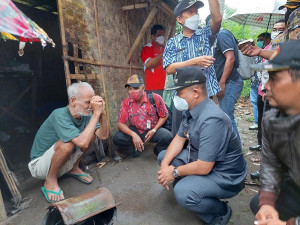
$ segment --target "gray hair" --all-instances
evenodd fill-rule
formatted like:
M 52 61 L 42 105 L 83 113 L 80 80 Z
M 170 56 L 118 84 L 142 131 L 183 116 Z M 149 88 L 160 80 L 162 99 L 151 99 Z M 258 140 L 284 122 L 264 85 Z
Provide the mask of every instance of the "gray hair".
M 80 91 L 82 88 L 86 88 L 90 89 L 91 92 L 94 93 L 94 91 L 92 87 L 89 83 L 85 82 L 81 82 L 77 83 L 74 83 L 68 87 L 67 92 L 69 101 L 72 97 L 74 97 L 78 98 L 80 95 Z

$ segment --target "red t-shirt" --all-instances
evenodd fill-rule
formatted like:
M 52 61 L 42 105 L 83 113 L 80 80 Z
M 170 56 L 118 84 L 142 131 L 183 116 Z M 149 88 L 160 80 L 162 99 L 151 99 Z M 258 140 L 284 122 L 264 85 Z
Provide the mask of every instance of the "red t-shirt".
M 165 85 L 166 73 L 163 68 L 162 59 L 159 61 L 159 65 L 156 67 L 152 69 L 146 68 L 146 64 L 148 60 L 157 56 L 162 53 L 163 53 L 164 49 L 164 47 L 159 48 L 153 41 L 152 42 L 146 45 L 142 50 L 141 54 L 141 58 L 144 64 L 145 80 L 145 88 L 147 91 L 156 90 L 163 90 Z
M 168 111 L 161 96 L 157 94 L 153 93 L 154 101 L 158 112 L 158 116 L 155 110 L 148 98 L 146 92 L 144 92 L 144 96 L 142 104 L 139 104 L 131 99 L 130 97 L 125 98 L 122 102 L 118 118 L 118 122 L 124 124 L 128 122 L 130 126 L 135 126 L 141 134 L 146 131 L 154 128 L 160 118 L 163 118 L 168 115 Z M 150 122 L 150 128 L 147 128 L 147 120 L 151 121 Z

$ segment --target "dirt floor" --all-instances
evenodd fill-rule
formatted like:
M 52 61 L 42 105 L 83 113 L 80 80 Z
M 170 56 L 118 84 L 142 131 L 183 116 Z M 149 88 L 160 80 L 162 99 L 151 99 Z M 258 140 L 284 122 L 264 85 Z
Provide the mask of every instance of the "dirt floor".
M 65 176 L 59 179 L 59 183 L 67 198 L 101 187 L 105 187 L 110 190 L 113 195 L 116 202 L 121 203 L 117 208 L 117 224 L 124 225 L 130 224 L 139 225 L 155 225 L 159 224 L 168 225 L 187 224 L 191 225 L 203 223 L 193 213 L 186 210 L 177 204 L 173 194 L 172 188 L 168 191 L 162 188 L 157 181 L 157 172 L 159 168 L 156 161 L 154 154 L 152 153 L 153 145 L 149 144 L 139 158 L 126 158 L 121 162 L 116 163 L 112 161 L 107 163 L 103 168 L 93 168 L 88 171 L 94 178 L 94 182 L 89 185 L 84 184 L 70 177 Z M 31 178 L 27 169 L 16 172 L 18 179 L 21 184 L 21 192 L 23 197 L 28 197 L 32 200 L 28 208 L 12 216 L 3 224 L 16 225 L 41 225 L 44 216 L 47 212 L 46 208 L 48 204 L 45 200 L 40 189 L 43 185 L 43 181 Z M 248 151 L 249 146 L 257 144 L 256 132 L 248 129 L 252 123 L 252 108 L 247 99 L 240 99 L 236 107 L 236 120 L 242 141 L 243 151 L 248 163 L 248 174 L 259 169 L 259 164 L 253 164 L 251 159 L 260 157 L 259 152 L 252 152 Z M 252 185 L 246 185 L 246 188 L 235 197 L 228 200 L 233 210 L 233 214 L 229 224 L 242 225 L 253 224 L 254 218 L 250 210 L 249 205 L 250 200 L 258 191 L 258 186 Z M 249 175 L 247 180 L 251 182 Z

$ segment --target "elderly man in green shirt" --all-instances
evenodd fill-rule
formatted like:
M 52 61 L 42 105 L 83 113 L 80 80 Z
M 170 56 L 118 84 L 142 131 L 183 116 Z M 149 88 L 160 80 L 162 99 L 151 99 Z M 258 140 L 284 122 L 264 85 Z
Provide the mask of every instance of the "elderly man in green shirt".
M 30 155 L 31 161 L 28 166 L 32 176 L 41 179 L 45 179 L 44 185 L 41 189 L 45 197 L 48 202 L 56 202 L 64 199 L 63 193 L 58 184 L 57 178 L 67 173 L 71 176 L 87 184 L 91 183 L 93 179 L 90 175 L 83 172 L 79 167 L 79 163 L 95 138 L 104 139 L 108 138 L 108 130 L 107 121 L 105 113 L 105 102 L 100 96 L 96 96 L 91 85 L 85 82 L 73 83 L 68 89 L 68 94 L 69 102 L 68 106 L 54 110 L 48 118 L 44 122 L 36 134 Z

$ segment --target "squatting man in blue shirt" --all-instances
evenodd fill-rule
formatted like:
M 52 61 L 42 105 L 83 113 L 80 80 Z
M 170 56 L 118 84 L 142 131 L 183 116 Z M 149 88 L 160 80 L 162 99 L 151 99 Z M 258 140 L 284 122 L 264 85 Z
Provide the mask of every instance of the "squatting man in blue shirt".
M 85 173 L 78 167 L 79 163 L 90 146 L 94 141 L 96 136 L 100 139 L 107 139 L 108 135 L 108 130 L 107 121 L 105 113 L 105 102 L 100 96 L 96 96 L 91 85 L 85 82 L 71 84 L 68 89 L 68 94 L 69 102 L 68 106 L 54 110 L 41 126 L 36 135 L 34 141 L 31 151 L 31 161 L 28 165 L 30 171 L 33 177 L 41 179 L 45 179 L 44 185 L 41 189 L 45 197 L 48 202 L 56 202 L 64 199 L 64 195 L 58 184 L 57 178 L 67 173 L 71 176 L 86 184 L 91 183 L 93 179 L 90 175 Z
M 230 118 L 212 101 L 208 98 L 206 88 L 206 78 L 199 66 L 190 66 L 176 69 L 173 89 L 177 89 L 177 96 L 174 97 L 174 105 L 179 111 L 184 111 L 182 121 L 178 133 L 172 141 L 167 150 L 162 151 L 158 156 L 158 162 L 160 166 L 158 173 L 158 182 L 169 191 L 168 183 L 173 182 L 174 188 L 174 194 L 178 203 L 185 208 L 194 212 L 207 224 L 224 225 L 229 221 L 232 211 L 229 205 L 225 202 L 220 200 L 235 197 L 244 187 L 244 180 L 247 174 L 246 162 L 242 153 L 241 143 L 232 125 Z M 187 140 L 187 148 L 184 147 Z

